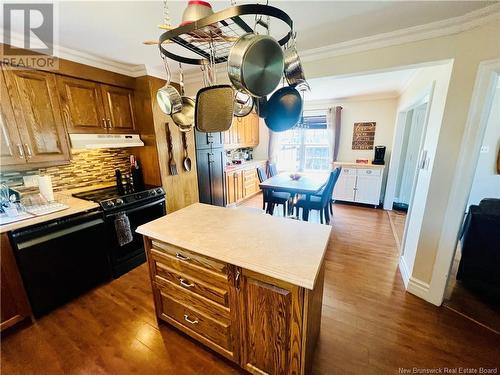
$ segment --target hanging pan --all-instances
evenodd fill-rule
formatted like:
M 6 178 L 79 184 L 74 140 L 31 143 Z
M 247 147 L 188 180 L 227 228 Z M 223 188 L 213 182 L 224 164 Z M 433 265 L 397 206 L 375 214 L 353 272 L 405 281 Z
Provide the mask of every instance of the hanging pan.
M 171 117 L 174 122 L 178 127 L 181 132 L 186 132 L 192 130 L 194 125 L 194 121 L 195 101 L 191 98 L 184 95 L 184 85 L 183 72 L 181 64 L 179 64 L 180 74 L 180 93 L 182 100 L 182 110 L 176 113 L 172 113 Z
M 160 108 L 165 114 L 169 115 L 180 112 L 182 109 L 182 100 L 181 96 L 177 90 L 174 86 L 170 85 L 171 77 L 171 73 L 166 57 L 163 57 L 165 67 L 167 75 L 167 80 L 164 86 L 157 91 L 157 101 Z
M 296 48 L 295 35 L 294 36 L 293 41 L 286 49 L 284 53 L 284 74 L 287 82 L 290 86 L 294 87 L 302 84 L 306 82 L 306 80 L 300 59 L 299 55 Z
M 196 129 L 201 132 L 222 132 L 228 130 L 232 123 L 234 107 L 234 89 L 229 85 L 216 85 L 216 76 L 213 48 L 211 48 L 211 60 L 205 70 L 202 68 L 203 74 L 208 73 L 208 77 L 203 79 L 208 86 L 199 90 L 197 94 L 196 102 L 195 119 Z
M 254 107 L 254 98 L 251 96 L 241 91 L 237 91 L 235 95 L 234 102 L 234 109 L 233 114 L 237 117 L 244 117 L 251 113 L 251 112 Z
M 297 125 L 300 121 L 303 107 L 303 100 L 296 88 L 288 86 L 281 88 L 274 93 L 273 94 L 268 101 L 267 106 L 267 113 L 265 120 L 266 125 L 274 132 L 280 132 L 288 130 Z

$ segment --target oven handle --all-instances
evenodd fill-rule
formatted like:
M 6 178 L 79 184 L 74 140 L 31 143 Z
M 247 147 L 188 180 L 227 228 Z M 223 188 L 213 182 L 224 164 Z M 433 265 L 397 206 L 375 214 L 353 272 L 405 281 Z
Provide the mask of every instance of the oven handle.
M 165 198 L 161 198 L 163 199 L 156 200 L 145 205 L 144 205 L 130 209 L 125 209 L 106 215 L 106 218 L 112 217 L 122 213 L 128 214 L 133 212 L 148 208 L 155 205 L 165 202 Z
M 102 218 L 93 220 L 74 226 L 68 228 L 53 232 L 49 234 L 40 236 L 26 241 L 18 242 L 17 247 L 18 250 L 22 250 L 54 239 L 59 238 L 78 231 L 92 227 L 103 224 L 104 222 Z

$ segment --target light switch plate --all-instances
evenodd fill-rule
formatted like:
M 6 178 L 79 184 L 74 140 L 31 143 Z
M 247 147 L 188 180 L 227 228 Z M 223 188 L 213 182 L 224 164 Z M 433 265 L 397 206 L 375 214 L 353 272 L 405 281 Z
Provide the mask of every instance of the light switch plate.
M 480 153 L 489 153 L 489 146 L 487 145 L 483 145 L 482 147 L 481 145 Z

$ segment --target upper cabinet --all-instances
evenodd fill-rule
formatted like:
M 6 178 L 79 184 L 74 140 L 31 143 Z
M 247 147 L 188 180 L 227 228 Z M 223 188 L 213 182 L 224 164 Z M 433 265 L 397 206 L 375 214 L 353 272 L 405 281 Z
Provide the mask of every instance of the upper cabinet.
M 62 164 L 68 162 L 70 158 L 69 145 L 61 113 L 59 100 L 57 95 L 55 75 L 47 72 L 28 70 L 4 69 L 3 72 L 10 100 L 13 116 L 11 120 L 9 113 L 8 103 L 4 105 L 2 99 L 2 121 L 8 123 L 2 127 L 10 130 L 9 135 L 10 150 L 5 159 L 6 165 L 13 164 L 36 164 L 36 166 Z M 17 155 L 20 161 L 13 163 L 13 155 Z M 15 129 L 17 125 L 18 137 L 16 138 Z M 2 166 L 5 160 L 2 156 Z
M 111 133 L 118 133 L 133 132 L 135 128 L 135 124 L 133 104 L 133 91 L 128 89 L 106 85 L 101 85 L 101 90 L 104 100 L 104 107 L 106 111 L 108 126 L 108 131 Z
M 133 91 L 129 89 L 106 85 L 84 80 L 61 76 L 58 76 L 57 81 L 67 128 L 69 133 L 135 133 L 135 117 L 133 103 Z
M 240 118 L 235 117 L 230 129 L 224 132 L 224 145 L 226 149 L 233 149 L 247 147 L 256 147 L 259 143 L 259 116 L 253 112 L 247 116 Z

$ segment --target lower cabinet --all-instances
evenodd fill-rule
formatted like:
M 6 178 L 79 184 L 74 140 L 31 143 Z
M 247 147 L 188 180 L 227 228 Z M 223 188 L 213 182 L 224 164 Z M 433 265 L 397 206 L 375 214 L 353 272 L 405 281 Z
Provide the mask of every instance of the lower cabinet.
M 305 374 L 310 372 L 315 344 L 319 334 L 323 288 L 324 270 L 320 270 L 314 290 L 309 290 L 247 270 L 162 242 L 145 237 L 145 246 L 149 265 L 157 318 L 175 327 L 253 374 Z
M 380 203 L 380 197 L 383 175 L 383 167 L 378 166 L 374 167 L 367 166 L 351 167 L 342 166 L 342 170 L 334 189 L 333 198 L 336 200 L 368 204 L 378 206 Z M 336 164 L 336 166 L 343 165 L 341 164 Z
M 1 268 L 0 272 L 1 276 L 1 313 L 0 332 L 31 316 L 31 310 L 14 255 L 7 233 L 1 235 L 1 245 L 0 243 L 1 255 L 0 262 Z
M 226 200 L 226 205 L 236 204 L 254 195 L 260 191 L 257 169 L 260 165 L 254 163 L 247 168 L 239 169 L 225 172 Z

